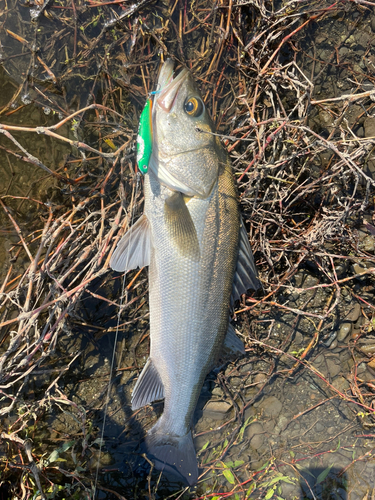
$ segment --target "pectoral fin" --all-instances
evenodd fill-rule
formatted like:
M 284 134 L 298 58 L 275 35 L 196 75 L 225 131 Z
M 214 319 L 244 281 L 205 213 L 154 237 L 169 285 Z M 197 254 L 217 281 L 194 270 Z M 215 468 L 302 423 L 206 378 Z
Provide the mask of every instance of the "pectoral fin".
M 151 243 L 149 222 L 146 216 L 142 215 L 140 219 L 132 226 L 122 238 L 117 246 L 115 251 L 112 256 L 110 261 L 110 265 L 113 270 L 120 272 L 131 270 L 139 267 L 141 268 L 150 264 L 150 251 Z
M 176 192 L 166 199 L 164 207 L 164 216 L 171 240 L 177 247 L 178 251 L 182 256 L 190 258 L 194 260 L 199 260 L 200 252 L 198 239 L 195 227 L 192 219 L 184 200 L 183 196 L 180 192 Z
M 257 272 L 254 261 L 246 230 L 242 220 L 241 221 L 238 256 L 235 274 L 234 276 L 231 300 L 231 306 L 233 306 L 234 302 L 239 299 L 241 295 L 249 289 L 258 290 L 261 286 L 261 285 L 257 277 Z

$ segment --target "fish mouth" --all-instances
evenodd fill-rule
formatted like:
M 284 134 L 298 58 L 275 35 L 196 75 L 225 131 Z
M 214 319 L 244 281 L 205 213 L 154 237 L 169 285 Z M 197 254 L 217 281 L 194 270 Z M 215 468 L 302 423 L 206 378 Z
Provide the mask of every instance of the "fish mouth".
M 157 102 L 158 106 L 162 108 L 165 112 L 169 113 L 172 108 L 181 85 L 189 73 L 187 69 L 183 68 L 178 75 L 174 78 L 173 72 L 174 64 L 172 60 L 168 59 L 164 64 L 160 73 L 158 81 L 158 86 L 160 90 L 157 96 Z

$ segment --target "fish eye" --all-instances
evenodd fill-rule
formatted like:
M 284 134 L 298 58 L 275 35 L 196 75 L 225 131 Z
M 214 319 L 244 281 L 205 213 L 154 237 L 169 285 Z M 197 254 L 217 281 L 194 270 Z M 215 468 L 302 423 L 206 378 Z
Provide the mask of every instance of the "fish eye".
M 204 108 L 204 105 L 201 99 L 195 97 L 191 97 L 186 100 L 184 106 L 185 111 L 189 116 L 196 117 L 200 116 L 203 112 Z

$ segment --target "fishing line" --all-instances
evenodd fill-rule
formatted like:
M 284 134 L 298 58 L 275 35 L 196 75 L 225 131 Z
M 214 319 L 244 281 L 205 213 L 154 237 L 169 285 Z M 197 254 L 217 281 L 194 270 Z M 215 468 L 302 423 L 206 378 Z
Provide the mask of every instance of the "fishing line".
M 104 433 L 109 402 L 113 372 L 119 328 L 124 297 L 126 292 L 125 287 L 127 271 L 125 271 L 123 277 L 121 295 L 116 328 L 109 375 L 109 380 L 104 412 L 102 428 L 99 445 L 99 450 L 97 462 L 94 486 L 93 500 L 96 498 L 96 491 L 98 479 L 100 463 L 101 453 L 104 440 Z M 135 202 L 137 198 L 140 180 L 140 174 L 139 170 L 136 174 L 136 186 L 131 200 L 132 210 L 130 223 L 130 227 L 128 223 L 128 231 L 132 231 L 135 212 Z M 129 262 L 130 245 L 128 245 L 128 253 L 126 262 Z

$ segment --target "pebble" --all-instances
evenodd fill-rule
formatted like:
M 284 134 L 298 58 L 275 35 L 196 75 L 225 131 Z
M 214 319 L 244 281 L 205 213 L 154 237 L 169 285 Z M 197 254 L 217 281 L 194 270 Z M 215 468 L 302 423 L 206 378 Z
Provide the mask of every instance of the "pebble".
M 290 483 L 282 482 L 280 484 L 282 497 L 285 498 L 290 499 L 299 498 L 303 498 L 303 493 L 299 482 L 296 477 L 291 479 L 295 479 L 295 485 L 294 483 Z
M 244 437 L 247 439 L 251 439 L 256 435 L 263 433 L 264 431 L 262 424 L 258 422 L 255 422 L 246 427 L 246 428 L 244 432 Z
M 357 131 L 357 137 L 363 138 L 364 136 L 364 128 L 361 126 L 360 126 Z
M 203 410 L 203 418 L 209 418 L 215 420 L 220 420 L 227 416 L 231 409 L 232 405 L 225 401 L 208 401 Z
M 334 387 L 341 392 L 345 392 L 350 386 L 348 382 L 344 377 L 340 376 L 337 376 L 332 382 L 333 387 Z
M 336 339 L 330 344 L 329 349 L 331 349 L 332 350 L 336 348 L 338 344 L 338 340 Z
M 375 343 L 373 344 L 366 344 L 360 345 L 359 349 L 365 354 L 370 355 L 371 355 L 375 354 Z
M 366 137 L 375 137 L 375 118 L 373 117 L 367 117 L 364 121 L 365 138 Z
M 250 447 L 254 449 L 255 450 L 257 450 L 263 445 L 264 441 L 264 431 L 263 427 L 260 423 L 256 422 L 246 428 L 244 434 L 245 439 L 249 439 L 250 441 Z
M 274 434 L 278 435 L 285 430 L 285 429 L 289 422 L 292 419 L 284 415 L 281 415 L 280 418 L 273 431 Z
M 359 303 L 357 302 L 356 302 L 347 315 L 345 319 L 354 323 L 355 322 L 359 319 L 361 312 L 361 307 Z
M 365 251 L 370 253 L 374 253 L 375 245 L 375 239 L 373 236 L 369 235 L 368 235 L 362 240 L 361 244 L 361 248 Z
M 362 362 L 358 367 L 357 373 L 358 377 L 366 381 L 369 381 L 373 379 L 373 376 L 367 368 L 367 367 L 366 363 Z
M 259 404 L 259 408 L 263 409 L 263 412 L 265 416 L 275 418 L 279 415 L 282 409 L 282 404 L 277 398 L 273 396 L 268 396 L 270 397 L 267 397 Z
M 327 359 L 327 362 L 326 360 L 328 370 L 331 377 L 332 378 L 333 378 L 341 371 L 341 367 L 340 364 L 336 364 L 332 359 Z
M 242 382 L 242 379 L 239 377 L 232 377 L 230 380 L 230 384 L 234 387 L 236 388 L 240 386 Z
M 356 322 L 360 316 L 361 312 L 361 308 L 360 303 L 356 302 L 345 316 L 344 321 L 341 325 L 337 337 L 338 341 L 341 342 L 346 339 L 347 336 L 351 333 L 352 329 L 352 324 Z
M 219 397 L 223 397 L 224 395 L 224 393 L 222 389 L 220 388 L 222 387 L 216 386 L 212 391 L 212 395 Z
M 343 322 L 345 323 L 342 323 L 339 329 L 337 336 L 338 341 L 341 342 L 345 340 L 347 336 L 351 333 L 352 328 L 352 324 L 347 322 Z
M 254 377 L 254 381 L 252 381 L 256 384 L 264 384 L 266 382 L 267 378 L 268 377 L 264 374 L 260 373 Z

